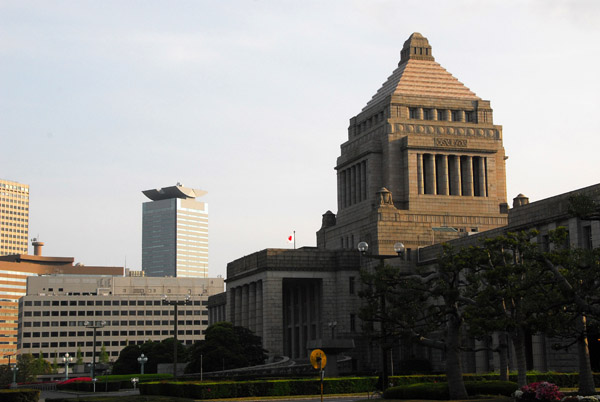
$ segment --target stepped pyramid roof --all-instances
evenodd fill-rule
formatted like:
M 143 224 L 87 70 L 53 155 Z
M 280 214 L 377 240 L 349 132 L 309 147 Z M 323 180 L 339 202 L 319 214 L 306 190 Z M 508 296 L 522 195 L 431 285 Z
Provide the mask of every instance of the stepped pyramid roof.
M 432 54 L 432 49 L 427 39 L 415 31 L 405 42 L 401 54 L 401 59 L 397 68 L 367 104 L 363 111 L 391 95 L 411 95 L 438 98 L 445 98 L 481 100 L 477 95 L 436 62 Z

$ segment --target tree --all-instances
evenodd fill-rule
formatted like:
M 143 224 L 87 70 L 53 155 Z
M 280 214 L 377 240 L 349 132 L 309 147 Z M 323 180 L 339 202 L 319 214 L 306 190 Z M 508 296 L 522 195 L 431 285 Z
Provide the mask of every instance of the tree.
M 139 345 L 128 345 L 120 351 L 118 359 L 115 362 L 113 366 L 113 374 L 132 374 L 138 372 L 138 368 L 137 358 L 141 355 L 141 351 Z
M 113 374 L 132 374 L 139 373 L 141 368 L 137 360 L 142 353 L 148 358 L 148 362 L 144 365 L 144 372 L 148 374 L 157 372 L 157 365 L 163 363 L 173 363 L 173 338 L 167 338 L 160 342 L 148 341 L 141 345 L 129 345 L 122 349 L 117 360 L 113 366 Z M 188 360 L 189 354 L 186 347 L 178 340 L 177 354 L 178 352 L 178 362 L 184 362 Z
M 539 260 L 540 248 L 531 240 L 537 236 L 537 231 L 523 231 L 485 239 L 481 246 L 463 249 L 459 252 L 464 258 L 466 264 L 471 267 L 467 274 L 467 279 L 470 284 L 470 290 L 467 296 L 475 302 L 465 307 L 465 317 L 470 333 L 478 338 L 498 331 L 501 342 L 505 334 L 509 335 L 515 349 L 519 386 L 527 385 L 525 340 L 528 333 L 546 332 L 564 324 L 566 316 L 560 313 L 563 302 L 555 286 L 555 279 L 548 274 Z M 502 342 L 499 348 L 503 377 L 507 378 L 505 346 Z
M 595 389 L 593 376 L 590 361 L 588 338 L 589 319 L 600 320 L 600 247 L 592 250 L 571 248 L 568 243 L 568 233 L 565 228 L 559 228 L 549 234 L 554 246 L 552 250 L 544 254 L 542 258 L 545 265 L 555 278 L 565 300 L 564 311 L 572 315 L 575 325 L 565 326 L 562 336 L 574 338 L 578 346 L 579 366 L 579 394 L 584 395 L 595 395 Z
M 48 374 L 52 373 L 52 368 L 49 362 L 48 362 L 40 356 L 36 359 L 30 354 L 23 354 L 18 357 L 18 361 L 17 366 L 19 370 L 18 371 L 17 376 L 18 382 L 30 382 L 35 381 L 37 375 Z
M 186 368 L 186 373 L 193 373 L 203 371 L 215 371 L 256 365 L 264 363 L 266 356 L 265 351 L 262 347 L 262 343 L 261 338 L 255 335 L 247 328 L 235 326 L 228 322 L 220 322 L 212 325 L 207 328 L 205 335 L 205 340 L 199 341 L 192 345 L 189 353 L 190 357 L 190 362 Z
M 105 364 L 109 363 L 109 356 L 106 350 L 104 343 L 102 343 L 102 344 L 99 357 L 99 363 L 103 363 Z
M 381 323 L 385 329 L 380 335 L 382 339 L 391 339 L 399 337 L 436 349 L 443 350 L 446 354 L 446 372 L 451 399 L 461 399 L 467 396 L 461 365 L 461 348 L 463 317 L 463 306 L 470 301 L 465 297 L 466 283 L 463 279 L 466 266 L 458 261 L 460 257 L 445 246 L 445 252 L 439 260 L 437 267 L 409 274 L 387 265 L 373 271 L 361 270 L 361 279 L 365 285 L 359 294 L 366 302 L 360 313 L 361 319 L 368 323 Z M 390 347 L 383 343 L 382 348 Z
M 76 354 L 76 364 L 78 365 L 82 365 L 83 363 L 83 357 L 81 349 L 81 347 L 78 347 Z
M 55 349 L 54 357 L 52 363 L 52 373 L 56 374 L 57 372 L 58 374 L 58 361 L 57 359 L 58 353 Z

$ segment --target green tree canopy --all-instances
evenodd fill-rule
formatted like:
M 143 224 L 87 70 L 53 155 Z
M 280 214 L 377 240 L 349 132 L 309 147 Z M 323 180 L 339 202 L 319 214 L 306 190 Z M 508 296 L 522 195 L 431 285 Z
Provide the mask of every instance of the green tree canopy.
M 205 340 L 199 341 L 192 345 L 190 351 L 190 362 L 186 369 L 186 373 L 196 373 L 202 370 L 209 372 L 263 364 L 266 358 L 265 350 L 262 347 L 262 342 L 260 337 L 255 335 L 247 328 L 235 326 L 228 322 L 220 322 L 212 325 L 207 328 L 205 335 Z
M 141 367 L 137 360 L 142 353 L 149 359 L 144 366 L 144 372 L 148 374 L 156 373 L 158 364 L 167 363 L 173 363 L 173 338 L 168 338 L 158 342 L 148 341 L 141 345 L 130 345 L 121 350 L 120 354 L 113 367 L 113 374 L 131 374 L 140 373 Z M 177 354 L 178 352 L 178 362 L 183 362 L 187 361 L 189 354 L 186 347 L 178 340 Z

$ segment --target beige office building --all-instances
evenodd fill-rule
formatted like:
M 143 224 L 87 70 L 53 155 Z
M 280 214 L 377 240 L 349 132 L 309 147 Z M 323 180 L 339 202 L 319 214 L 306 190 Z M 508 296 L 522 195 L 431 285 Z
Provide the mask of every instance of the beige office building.
M 12 254 L 27 254 L 28 250 L 29 203 L 29 186 L 17 182 L 0 179 L 0 256 Z
M 82 351 L 84 363 L 91 363 L 93 350 L 93 330 L 86 327 L 86 323 L 104 322 L 105 326 L 97 329 L 96 354 L 104 344 L 112 362 L 117 359 L 120 351 L 128 344 L 142 344 L 148 340 L 159 341 L 174 336 L 174 305 L 162 302 L 165 294 L 168 301 L 184 301 L 189 295 L 189 304 L 178 306 L 178 340 L 188 345 L 204 338 L 204 332 L 208 324 L 207 300 L 209 296 L 224 291 L 224 282 L 222 278 L 175 278 L 53 275 L 47 276 L 29 277 L 27 281 L 27 295 L 19 300 L 19 353 L 30 353 L 37 357 L 41 353 L 43 357 L 51 361 L 67 353 L 75 356 L 79 347 Z

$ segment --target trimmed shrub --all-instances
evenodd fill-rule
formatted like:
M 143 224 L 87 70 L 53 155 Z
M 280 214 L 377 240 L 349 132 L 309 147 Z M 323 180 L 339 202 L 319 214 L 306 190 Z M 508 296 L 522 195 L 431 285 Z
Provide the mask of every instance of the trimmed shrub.
M 448 383 L 444 382 L 439 383 L 421 383 L 397 386 L 387 389 L 384 393 L 384 398 L 389 399 L 449 399 Z M 465 387 L 469 396 L 480 395 L 500 395 L 511 396 L 514 391 L 518 389 L 518 383 L 498 381 L 465 381 Z
M 40 397 L 40 390 L 30 389 L 10 389 L 6 390 L 0 390 L 0 400 L 3 402 L 38 402 Z
M 467 391 L 470 396 L 481 395 L 497 395 L 510 396 L 519 388 L 517 382 L 506 381 L 502 381 L 496 380 L 488 381 L 482 380 L 484 381 L 466 381 L 465 384 Z

